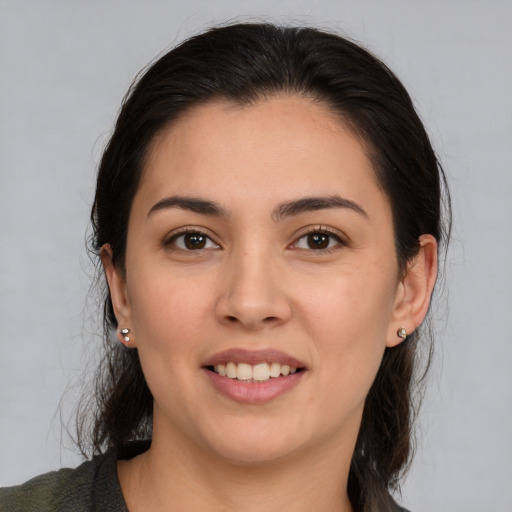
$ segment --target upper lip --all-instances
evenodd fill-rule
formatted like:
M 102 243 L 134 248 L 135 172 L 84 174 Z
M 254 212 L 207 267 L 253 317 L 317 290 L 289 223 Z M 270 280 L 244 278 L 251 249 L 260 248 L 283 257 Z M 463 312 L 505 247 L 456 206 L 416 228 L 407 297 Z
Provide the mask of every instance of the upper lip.
M 305 364 L 299 360 L 283 352 L 274 349 L 250 350 L 239 348 L 233 348 L 215 354 L 206 360 L 203 366 L 214 366 L 220 364 L 227 364 L 228 362 L 243 363 L 254 365 L 265 362 L 269 363 L 276 362 L 282 365 L 288 365 L 294 368 L 305 368 Z

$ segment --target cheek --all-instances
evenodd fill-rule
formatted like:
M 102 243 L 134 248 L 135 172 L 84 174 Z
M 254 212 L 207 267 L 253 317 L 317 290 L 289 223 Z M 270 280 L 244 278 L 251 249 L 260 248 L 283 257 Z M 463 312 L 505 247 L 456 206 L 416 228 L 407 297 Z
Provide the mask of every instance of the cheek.
M 344 272 L 336 272 L 315 281 L 315 286 L 302 290 L 302 307 L 304 311 L 304 316 L 310 318 L 312 335 L 323 333 L 336 344 L 336 338 L 364 342 L 364 340 L 384 343 L 389 323 L 392 317 L 396 287 L 397 283 L 393 277 L 394 273 L 380 267 L 367 266 L 366 270 L 355 268 L 350 269 Z M 391 276 L 386 279 L 382 276 Z
M 329 286 L 319 287 L 314 295 L 310 295 L 309 313 L 308 317 L 310 322 L 308 328 L 312 337 L 315 341 L 316 358 L 321 377 L 326 387 L 332 391 L 332 396 L 326 396 L 325 401 L 350 401 L 349 407 L 361 405 L 376 375 L 384 353 L 389 323 L 392 318 L 394 292 L 396 284 L 393 279 L 384 280 L 378 275 L 387 275 L 376 272 L 359 272 L 331 280 Z
M 178 279 L 167 277 L 165 273 L 159 273 L 158 278 L 143 278 L 139 277 L 134 281 L 142 285 L 129 290 L 132 309 L 132 318 L 139 345 L 150 346 L 154 350 L 171 352 L 175 354 L 183 350 L 191 350 L 199 340 L 200 334 L 205 332 L 206 313 L 211 309 L 211 299 L 205 291 L 209 288 L 191 278 Z
M 180 403 L 185 399 L 190 400 L 199 393 L 193 391 L 197 383 L 196 372 L 201 360 L 201 349 L 204 345 L 207 320 L 204 313 L 209 309 L 209 301 L 206 293 L 200 293 L 190 281 L 180 282 L 160 278 L 156 280 L 138 280 L 139 283 L 152 284 L 132 289 L 132 318 L 135 329 L 138 353 L 145 378 L 157 404 L 162 405 L 164 410 L 173 410 L 173 404 Z
M 318 405 L 320 411 L 334 411 L 334 425 L 337 428 L 345 422 L 346 418 L 352 418 L 362 413 L 364 403 L 380 366 L 385 348 L 385 344 L 382 334 L 367 323 L 349 325 L 345 322 L 339 322 L 338 329 L 334 329 L 318 348 L 320 352 L 319 356 L 318 377 L 320 381 L 317 389 L 328 390 L 321 398 L 315 393 L 315 400 L 321 399 Z

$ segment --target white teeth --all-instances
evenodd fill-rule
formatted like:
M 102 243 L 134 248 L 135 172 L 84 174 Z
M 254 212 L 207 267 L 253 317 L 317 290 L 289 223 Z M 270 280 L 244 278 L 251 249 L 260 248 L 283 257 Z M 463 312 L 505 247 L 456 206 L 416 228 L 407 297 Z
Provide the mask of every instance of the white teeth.
M 272 362 L 270 366 L 270 376 L 274 378 L 276 378 L 280 376 L 281 369 L 281 365 L 279 363 L 275 362 Z
M 244 363 L 239 363 L 237 366 L 237 374 L 236 376 L 238 380 L 251 380 L 252 378 L 252 366 L 248 364 Z
M 226 365 L 220 364 L 214 366 L 214 371 L 221 376 L 232 379 L 236 379 L 244 381 L 254 381 L 261 382 L 269 380 L 271 378 L 276 378 L 280 376 L 287 376 L 296 373 L 297 368 L 275 362 L 270 363 L 259 363 L 255 365 L 251 365 L 246 363 L 240 363 L 228 362 Z
M 252 367 L 252 379 L 256 381 L 264 381 L 269 379 L 270 377 L 270 369 L 268 363 L 262 363 L 256 365 Z
M 232 378 L 232 379 L 237 377 L 237 366 L 235 363 L 231 362 L 228 362 L 226 366 L 226 375 L 228 378 Z

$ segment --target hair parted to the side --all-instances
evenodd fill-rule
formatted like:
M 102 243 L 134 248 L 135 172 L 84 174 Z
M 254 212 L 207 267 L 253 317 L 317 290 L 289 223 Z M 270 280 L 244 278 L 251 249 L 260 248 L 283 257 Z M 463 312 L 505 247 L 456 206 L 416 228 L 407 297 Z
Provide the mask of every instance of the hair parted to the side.
M 270 24 L 237 24 L 212 29 L 186 41 L 154 62 L 132 86 L 124 101 L 112 135 L 101 160 L 91 218 L 93 229 L 91 249 L 98 256 L 103 244 L 111 244 L 114 265 L 123 271 L 130 208 L 144 170 L 144 162 L 150 144 L 156 134 L 195 106 L 217 99 L 250 105 L 274 94 L 299 94 L 322 103 L 361 139 L 373 164 L 376 176 L 391 203 L 398 261 L 402 272 L 419 250 L 419 236 L 432 234 L 442 247 L 449 234 L 449 199 L 444 176 L 424 128 L 404 87 L 391 71 L 368 51 L 340 36 L 309 28 L 282 27 Z M 355 510 L 395 510 L 389 491 L 395 489 L 411 455 L 412 425 L 415 409 L 414 386 L 417 382 L 418 348 L 421 332 L 417 330 L 398 346 L 386 349 L 379 372 L 366 400 L 360 432 L 351 465 L 348 493 Z M 96 376 L 92 413 L 89 399 L 79 412 L 78 440 L 83 453 L 97 453 L 132 440 L 151 437 L 153 400 L 143 375 L 136 350 L 127 350 L 117 342 L 115 335 L 117 324 L 107 286 L 103 282 L 105 356 Z M 422 329 L 428 348 L 432 340 L 424 325 Z M 443 196 L 447 210 L 443 215 Z

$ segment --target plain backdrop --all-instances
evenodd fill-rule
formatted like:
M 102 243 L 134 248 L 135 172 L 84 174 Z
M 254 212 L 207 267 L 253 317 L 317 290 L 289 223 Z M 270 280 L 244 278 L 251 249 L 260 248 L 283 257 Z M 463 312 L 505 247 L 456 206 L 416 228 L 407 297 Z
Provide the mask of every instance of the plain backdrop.
M 446 264 L 446 291 L 437 308 L 437 350 L 420 424 L 419 451 L 403 490 L 403 502 L 415 512 L 512 512 L 512 342 L 509 323 L 512 311 L 512 2 L 495 0 L 420 0 L 214 1 L 114 1 L 0 0 L 0 485 L 13 485 L 44 471 L 80 462 L 65 431 L 83 380 L 84 369 L 97 352 L 99 327 L 93 296 L 87 299 L 92 267 L 85 249 L 85 232 L 93 194 L 95 170 L 123 96 L 136 72 L 162 51 L 213 24 L 231 20 L 270 19 L 301 24 L 312 24 L 348 35 L 380 55 L 401 78 L 414 99 L 448 175 L 453 196 L 454 238 Z

